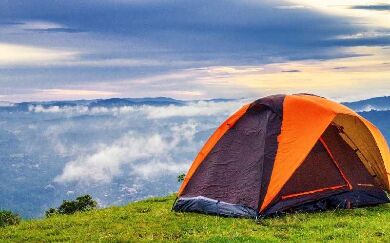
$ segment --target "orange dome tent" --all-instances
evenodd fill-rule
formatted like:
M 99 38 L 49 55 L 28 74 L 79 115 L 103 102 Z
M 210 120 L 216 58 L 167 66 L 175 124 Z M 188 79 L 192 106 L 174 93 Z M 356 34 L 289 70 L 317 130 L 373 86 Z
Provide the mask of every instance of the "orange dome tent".
M 390 202 L 386 192 L 390 192 L 390 155 L 388 146 L 384 137 L 374 125 L 347 107 L 321 97 L 305 94 L 295 95 L 275 95 L 262 98 L 244 106 L 224 122 L 220 126 L 209 139 L 196 157 L 179 190 L 178 197 L 173 209 L 177 211 L 190 211 L 230 216 L 252 217 L 265 216 L 281 212 L 322 210 L 330 208 L 351 208 Z

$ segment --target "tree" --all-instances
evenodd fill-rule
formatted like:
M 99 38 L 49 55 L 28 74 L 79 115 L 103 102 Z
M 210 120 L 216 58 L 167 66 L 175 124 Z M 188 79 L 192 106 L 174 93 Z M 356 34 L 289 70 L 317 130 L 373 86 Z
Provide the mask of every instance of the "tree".
M 179 182 L 185 181 L 184 180 L 185 176 L 184 172 L 183 174 L 178 175 L 177 180 Z
M 4 227 L 10 225 L 15 225 L 20 223 L 20 219 L 21 220 L 19 215 L 10 211 L 2 210 L 0 210 L 0 227 Z
M 97 203 L 95 200 L 94 201 L 90 195 L 82 195 L 84 196 L 77 197 L 76 200 L 69 201 L 67 200 L 63 200 L 63 203 L 57 208 L 52 208 L 48 209 L 45 213 L 46 217 L 49 217 L 56 214 L 73 214 L 77 212 L 82 212 L 91 210 L 96 208 L 97 207 Z
M 45 215 L 47 218 L 56 214 L 57 212 L 58 211 L 54 208 L 49 208 L 49 209 L 45 211 Z

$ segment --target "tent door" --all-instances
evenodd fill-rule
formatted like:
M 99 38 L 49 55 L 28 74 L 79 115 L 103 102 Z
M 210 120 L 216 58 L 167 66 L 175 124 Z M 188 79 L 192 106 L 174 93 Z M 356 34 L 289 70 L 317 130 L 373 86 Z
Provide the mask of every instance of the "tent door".
M 294 173 L 287 183 L 285 184 L 280 193 L 280 199 L 285 200 L 299 197 L 310 196 L 327 192 L 350 189 L 352 188 L 351 184 L 347 178 L 325 142 L 322 138 L 320 138 L 299 168 Z

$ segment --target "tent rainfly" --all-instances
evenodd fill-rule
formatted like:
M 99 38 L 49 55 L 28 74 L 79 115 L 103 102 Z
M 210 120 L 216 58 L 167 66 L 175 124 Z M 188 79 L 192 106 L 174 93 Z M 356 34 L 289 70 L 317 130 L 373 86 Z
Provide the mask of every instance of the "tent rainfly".
M 178 192 L 178 198 L 173 207 L 174 211 L 189 212 L 196 212 L 236 217 L 262 217 L 285 212 L 323 210 L 337 208 L 351 208 L 388 203 L 389 199 L 386 193 L 390 191 L 390 155 L 389 148 L 384 137 L 374 125 L 347 107 L 324 98 L 307 94 L 297 94 L 293 95 L 275 95 L 262 98 L 244 106 L 222 123 L 206 143 L 193 162 Z

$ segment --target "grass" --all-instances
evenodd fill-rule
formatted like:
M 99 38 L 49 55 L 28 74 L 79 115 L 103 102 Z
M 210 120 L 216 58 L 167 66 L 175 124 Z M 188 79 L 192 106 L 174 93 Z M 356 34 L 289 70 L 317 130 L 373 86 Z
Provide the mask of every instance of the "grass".
M 131 203 L 126 206 L 109 208 L 71 215 L 55 216 L 47 219 L 23 220 L 19 225 L 0 228 L 0 242 L 46 242 L 61 241 L 84 242 L 88 241 L 101 242 L 136 242 L 149 241 L 158 242 L 169 241 L 192 242 L 279 242 L 283 241 L 306 242 L 332 241 L 337 242 L 390 242 L 390 205 L 383 205 L 375 207 L 347 210 L 341 210 L 318 213 L 300 213 L 279 217 L 264 219 L 257 223 L 250 219 L 243 219 L 227 218 L 190 213 L 177 213 L 170 210 L 175 196 L 169 196 L 160 198 L 154 198 L 138 202 Z

